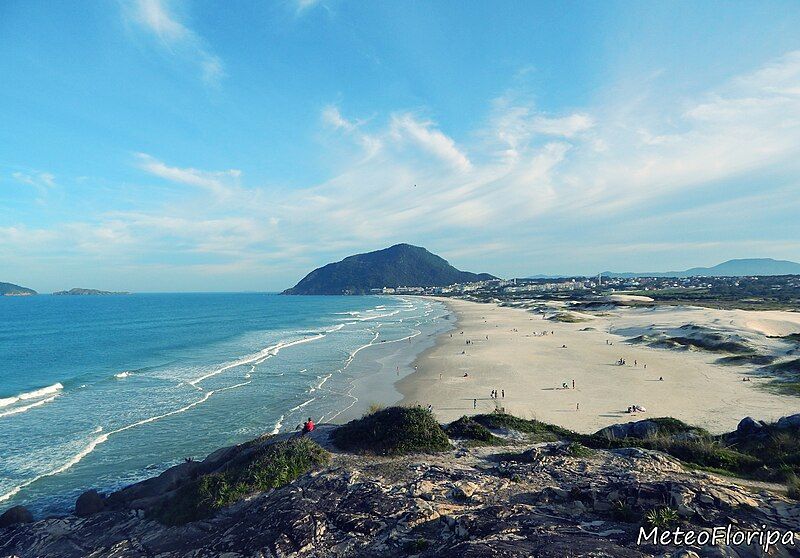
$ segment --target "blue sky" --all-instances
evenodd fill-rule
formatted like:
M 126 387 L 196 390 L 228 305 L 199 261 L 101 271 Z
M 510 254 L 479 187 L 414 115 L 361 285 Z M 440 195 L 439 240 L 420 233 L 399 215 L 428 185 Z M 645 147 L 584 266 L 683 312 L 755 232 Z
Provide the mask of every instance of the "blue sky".
M 354 2 L 343 0 L 289 0 L 227 3 L 169 0 L 58 2 L 6 0 L 0 4 L 0 279 L 47 291 L 78 286 L 139 291 L 229 290 L 278 290 L 292 285 L 310 269 L 353 253 L 408 242 L 425 246 L 461 268 L 506 276 L 627 270 L 679 269 L 741 257 L 800 258 L 800 4 L 793 2 Z

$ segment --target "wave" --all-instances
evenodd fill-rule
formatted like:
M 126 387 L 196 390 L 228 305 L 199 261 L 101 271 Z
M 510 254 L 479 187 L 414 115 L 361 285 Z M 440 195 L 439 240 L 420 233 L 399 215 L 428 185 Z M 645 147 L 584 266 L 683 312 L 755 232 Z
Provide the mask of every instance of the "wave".
M 280 432 L 280 428 L 282 427 L 284 419 L 285 419 L 285 415 L 281 415 L 279 419 L 276 422 L 271 433 L 272 435 L 276 435 Z
M 64 386 L 60 383 L 55 383 L 55 384 L 42 388 L 28 392 L 24 392 L 11 397 L 0 399 L 0 407 L 6 407 L 14 404 L 18 402 L 30 399 L 34 399 L 52 394 L 62 390 Z
M 97 446 L 107 441 L 110 436 L 126 431 L 133 428 L 184 412 L 208 400 L 213 394 L 245 386 L 252 382 L 249 381 L 206 392 L 202 398 L 181 408 L 159 415 L 143 419 L 112 431 L 102 434 L 94 439 L 62 465 L 50 471 L 27 480 L 14 487 L 4 494 L 0 495 L 0 502 L 7 500 L 14 496 L 24 488 L 44 478 L 56 475 L 66 471 L 74 466 L 95 450 Z
M 316 400 L 316 398 L 312 398 L 290 409 L 290 412 L 298 411 L 312 402 Z
M 28 410 L 45 404 L 54 401 L 58 396 L 57 394 L 50 397 L 28 405 L 14 408 L 6 412 L 0 413 L 0 418 L 16 414 L 22 413 Z
M 123 379 L 128 377 L 132 374 L 131 373 L 130 371 L 124 371 L 114 375 L 115 378 L 119 379 Z
M 240 359 L 227 364 L 198 378 L 186 382 L 195 387 L 200 382 L 234 368 L 247 364 L 259 364 L 271 357 L 276 355 L 283 349 L 296 345 L 324 338 L 326 335 L 321 333 L 316 335 L 292 341 L 283 341 L 263 349 L 257 353 Z

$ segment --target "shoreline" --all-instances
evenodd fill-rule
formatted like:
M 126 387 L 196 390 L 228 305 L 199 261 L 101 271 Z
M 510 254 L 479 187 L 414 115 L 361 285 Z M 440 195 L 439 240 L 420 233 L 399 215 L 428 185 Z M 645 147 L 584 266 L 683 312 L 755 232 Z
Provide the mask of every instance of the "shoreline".
M 347 395 L 355 400 L 351 405 L 325 418 L 325 422 L 341 424 L 363 416 L 373 406 L 389 406 L 399 404 L 405 396 L 397 387 L 403 380 L 415 372 L 414 366 L 421 355 L 435 347 L 438 337 L 456 327 L 451 323 L 455 315 L 450 307 L 445 304 L 446 314 L 432 323 L 422 327 L 417 332 L 405 338 L 367 345 L 363 347 L 354 358 L 347 372 L 354 377 Z M 425 298 L 441 303 L 441 299 Z
M 642 324 L 654 325 L 668 318 L 679 324 L 693 324 L 695 319 L 718 320 L 725 316 L 711 309 L 690 307 L 649 310 L 619 308 L 610 313 L 584 316 L 585 320 L 575 323 L 554 321 L 522 309 L 461 300 L 436 298 L 456 316 L 456 329 L 440 334 L 434 346 L 421 353 L 414 363 L 418 370 L 395 383 L 402 396 L 399 405 L 432 405 L 439 422 L 447 423 L 466 415 L 485 413 L 502 408 L 519 417 L 536 419 L 588 434 L 609 425 L 668 415 L 716 433 L 734 430 L 741 419 L 748 415 L 760 420 L 770 421 L 798 412 L 800 398 L 759 389 L 770 378 L 754 375 L 749 383 L 741 380 L 757 371 L 755 366 L 723 366 L 714 362 L 722 353 L 655 348 L 626 342 Z M 757 322 L 764 317 L 749 310 L 739 316 L 744 323 Z M 626 413 L 629 405 L 642 405 L 647 412 Z M 617 366 L 615 361 L 624 356 L 625 366 Z M 498 389 L 499 398 L 489 397 L 492 390 Z

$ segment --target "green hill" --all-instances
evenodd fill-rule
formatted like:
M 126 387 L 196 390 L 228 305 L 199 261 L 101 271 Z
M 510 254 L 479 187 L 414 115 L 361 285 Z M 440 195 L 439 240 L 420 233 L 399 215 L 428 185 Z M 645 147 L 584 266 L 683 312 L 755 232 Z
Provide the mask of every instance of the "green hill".
M 442 258 L 428 251 L 424 248 L 405 244 L 398 244 L 389 248 L 372 252 L 350 256 L 339 262 L 328 264 L 309 273 L 295 287 L 285 290 L 283 294 L 310 295 L 368 294 L 370 290 L 385 287 L 395 288 L 400 286 L 415 287 L 440 286 L 494 279 L 490 274 L 477 274 L 458 270 Z
M 5 296 L 24 296 L 35 295 L 38 293 L 36 291 L 28 288 L 13 284 L 9 283 L 0 282 L 0 295 Z

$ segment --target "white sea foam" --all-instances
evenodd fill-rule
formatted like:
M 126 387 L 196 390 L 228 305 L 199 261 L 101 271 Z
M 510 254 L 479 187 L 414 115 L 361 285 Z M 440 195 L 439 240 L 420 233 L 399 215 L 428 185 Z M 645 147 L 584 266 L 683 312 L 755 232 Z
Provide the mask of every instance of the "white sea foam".
M 279 419 L 276 422 L 272 431 L 271 432 L 272 435 L 276 435 L 280 432 L 280 428 L 282 427 L 284 419 L 285 419 L 285 415 L 281 415 Z
M 4 494 L 0 495 L 0 502 L 7 500 L 16 495 L 19 491 L 41 479 L 59 474 L 68 470 L 94 451 L 97 446 L 107 441 L 111 436 L 142 425 L 154 422 L 158 420 L 184 412 L 208 400 L 213 394 L 245 386 L 252 382 L 249 381 L 206 392 L 202 398 L 181 408 L 159 415 L 143 419 L 112 431 L 102 434 L 93 439 L 81 450 L 74 455 L 62 465 L 48 472 L 39 475 L 23 482 L 13 488 Z
M 25 406 L 16 407 L 10 410 L 0 413 L 0 418 L 21 413 L 33 408 L 49 403 L 55 400 L 59 395 L 54 395 L 50 397 Z
M 316 400 L 316 398 L 312 398 L 290 409 L 290 413 L 291 412 L 297 411 L 303 408 L 312 402 Z
M 258 364 L 273 356 L 277 355 L 282 349 L 323 338 L 326 334 L 318 334 L 313 336 L 287 342 L 283 341 L 263 349 L 257 353 L 240 359 L 227 364 L 198 378 L 189 381 L 188 383 L 196 387 L 198 383 L 222 373 L 233 368 L 247 364 L 255 363 Z
M 0 399 L 0 407 L 7 407 L 21 401 L 43 397 L 57 392 L 63 389 L 63 385 L 60 383 L 55 383 L 55 384 L 42 388 L 28 392 L 24 392 L 14 396 Z
M 130 371 L 124 371 L 114 375 L 115 378 L 119 379 L 123 379 L 128 377 L 132 374 L 131 373 Z

